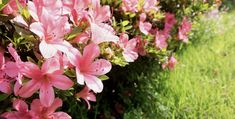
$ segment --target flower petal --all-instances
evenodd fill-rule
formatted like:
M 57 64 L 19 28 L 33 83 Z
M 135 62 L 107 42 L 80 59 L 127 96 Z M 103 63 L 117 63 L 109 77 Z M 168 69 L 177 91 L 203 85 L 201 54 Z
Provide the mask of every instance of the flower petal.
M 29 81 L 24 85 L 22 86 L 24 87 L 20 88 L 19 93 L 18 92 L 19 96 L 20 96 L 24 98 L 27 98 L 33 95 L 33 93 L 34 93 L 39 89 L 41 85 L 40 82 L 39 82 L 36 80 L 33 79 Z
M 28 106 L 23 100 L 17 99 L 15 101 L 14 99 L 13 105 L 14 109 L 15 109 L 20 112 L 27 112 L 28 110 Z
M 22 74 L 27 77 L 30 78 L 36 79 L 40 77 L 41 76 L 41 72 L 38 66 L 33 63 L 29 62 L 25 62 L 21 64 L 20 69 L 19 69 Z
M 8 62 L 7 62 L 5 66 L 6 66 L 6 67 L 5 71 L 7 75 L 13 78 L 17 76 L 19 72 L 18 68 L 15 62 L 10 62 L 12 61 Z
M 92 23 L 91 24 L 91 28 L 92 38 L 91 38 L 94 43 L 98 44 L 104 42 L 111 42 L 109 41 L 116 43 L 119 39 L 118 37 L 108 30 L 97 25 L 98 24 Z
M 20 57 L 17 52 L 13 47 L 13 44 L 11 42 L 8 46 L 8 50 L 9 52 L 12 56 L 16 62 L 19 61 L 21 61 Z
M 87 67 L 89 65 L 93 62 L 95 58 L 99 56 L 100 52 L 99 46 L 93 43 L 92 43 L 88 45 L 84 48 L 82 59 L 83 60 L 79 63 L 81 63 L 81 66 Z
M 66 90 L 73 86 L 73 81 L 71 80 L 67 77 L 63 75 L 50 75 L 51 79 L 51 81 L 52 85 L 59 89 L 64 90 Z
M 51 106 L 54 101 L 55 97 L 54 90 L 52 86 L 52 85 L 46 83 L 42 83 L 44 84 L 40 87 L 40 94 L 39 95 L 41 104 L 46 107 L 47 107 Z
M 56 47 L 53 46 L 53 44 L 46 43 L 45 39 L 44 41 L 43 39 L 39 45 L 39 49 L 41 53 L 44 58 L 50 58 L 54 56 L 56 55 L 54 54 L 56 54 L 58 50 L 57 51 Z
M 57 113 L 53 113 L 52 116 L 53 119 L 71 119 L 73 118 L 66 113 L 64 112 L 55 112 Z
M 77 67 L 76 70 L 76 75 L 78 84 L 84 85 L 84 76 Z
M 50 58 L 46 60 L 43 64 L 41 69 L 43 73 L 48 74 L 56 73 L 61 74 L 62 74 L 61 67 L 60 68 L 60 63 L 59 59 L 55 58 Z
M 6 93 L 7 94 L 11 94 L 12 90 L 11 91 L 11 86 L 10 82 L 6 79 L 0 79 L 0 91 Z
M 95 93 L 99 93 L 102 92 L 103 88 L 103 84 L 101 80 L 98 78 L 94 76 L 90 75 L 85 75 L 85 80 L 87 87 L 94 91 Z
M 35 22 L 31 24 L 30 27 L 30 31 L 31 31 L 37 35 L 37 37 L 38 35 L 40 39 L 44 39 L 45 37 L 44 31 L 45 33 L 43 26 L 43 24 L 39 22 Z
M 62 106 L 62 100 L 58 98 L 55 98 L 55 99 L 51 106 L 47 108 L 47 113 L 50 114 L 54 113 L 56 110 L 58 108 Z
M 31 104 L 30 107 L 31 111 L 35 113 L 36 114 L 40 114 L 43 109 L 43 105 L 41 103 L 39 99 L 34 99 Z
M 107 73 L 111 70 L 112 66 L 110 62 L 106 60 L 102 59 L 98 59 L 100 60 L 97 60 L 91 64 L 90 68 L 88 69 L 91 69 L 87 72 L 89 72 L 89 74 L 93 75 L 97 75 L 98 76 L 103 75 Z

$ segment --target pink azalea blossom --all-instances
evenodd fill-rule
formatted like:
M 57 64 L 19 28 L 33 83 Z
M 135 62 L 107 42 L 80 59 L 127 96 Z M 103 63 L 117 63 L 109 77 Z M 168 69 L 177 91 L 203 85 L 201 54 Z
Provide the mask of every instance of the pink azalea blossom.
M 192 25 L 190 21 L 187 21 L 189 20 L 185 17 L 184 16 L 181 26 L 179 28 L 178 36 L 180 40 L 181 40 L 186 43 L 188 42 L 188 33 L 190 32 Z
M 4 8 L 3 11 L 4 14 L 12 14 L 16 16 L 18 14 L 19 10 L 17 5 L 16 0 L 10 0 Z M 23 6 L 23 7 L 26 6 L 26 0 L 18 0 L 19 4 Z
M 166 34 L 170 34 L 169 33 L 174 24 L 177 22 L 175 18 L 175 15 L 170 13 L 166 13 L 165 18 L 165 22 L 164 31 Z
M 140 31 L 146 35 L 148 35 L 149 31 L 151 30 L 152 24 L 148 22 L 145 22 L 146 18 L 146 14 L 144 13 L 143 12 L 140 16 L 140 21 L 139 19 L 140 23 L 139 21 L 139 27 Z
M 156 7 L 157 3 L 157 0 L 145 0 L 143 8 L 145 12 L 148 12 L 152 10 L 154 11 L 158 11 L 158 9 L 160 8 Z
M 57 18 L 61 16 L 62 14 L 62 9 L 63 5 L 61 0 L 35 0 L 31 1 L 28 1 L 27 6 L 28 6 L 28 10 L 30 14 L 35 21 L 40 21 L 41 19 L 40 17 L 43 11 L 41 10 L 46 9 L 46 11 L 51 15 L 55 17 L 53 18 Z
M 39 17 L 40 22 L 35 22 L 30 25 L 30 30 L 34 33 L 40 37 L 41 41 L 39 45 L 39 49 L 41 53 L 44 58 L 50 58 L 54 56 L 58 51 L 60 51 L 66 47 L 64 46 L 70 46 L 70 44 L 64 40 L 63 39 L 64 35 L 70 31 L 70 28 L 67 17 L 66 16 L 62 16 L 58 18 L 54 18 L 54 16 L 50 14 L 49 13 L 46 9 L 42 8 L 42 11 L 40 16 Z
M 104 42 L 112 42 L 117 43 L 119 37 L 115 35 L 115 32 L 113 28 L 109 25 L 105 23 L 102 23 L 107 21 L 111 18 L 111 14 L 109 6 L 101 6 L 100 4 L 100 0 L 93 0 L 92 3 L 92 9 L 89 9 L 89 17 L 87 17 L 88 22 L 89 20 L 90 25 L 91 35 L 91 39 L 94 43 L 98 44 Z
M 73 86 L 73 82 L 67 77 L 63 75 L 63 70 L 61 70 L 60 63 L 57 58 L 49 58 L 51 59 L 47 59 L 42 65 L 41 71 L 38 66 L 30 62 L 28 62 L 24 63 L 25 68 L 22 68 L 21 71 L 25 77 L 32 78 L 32 79 L 22 86 L 22 87 L 19 91 L 19 95 L 22 97 L 27 98 L 33 95 L 36 91 L 40 89 L 39 95 L 41 103 L 45 106 L 47 107 L 51 105 L 53 103 L 55 96 L 53 87 L 55 87 L 62 90 L 66 90 Z
M 168 35 L 166 35 L 164 31 L 157 31 L 156 33 L 155 40 L 155 44 L 157 48 L 162 49 L 167 48 L 168 45 L 167 40 Z
M 31 107 L 30 114 L 32 115 L 33 119 L 71 119 L 71 118 L 67 113 L 63 112 L 55 112 L 57 108 L 61 107 L 62 105 L 62 100 L 58 98 L 56 98 L 49 107 L 44 106 L 39 99 L 34 99 L 32 103 L 31 102 Z
M 177 61 L 175 57 L 173 56 L 171 56 L 166 63 L 162 64 L 162 68 L 165 69 L 168 67 L 170 70 L 173 70 L 175 66 L 177 63 Z
M 128 12 L 126 11 L 133 12 L 138 12 L 138 8 L 137 10 L 138 6 L 138 0 L 122 0 L 122 7 L 123 11 Z
M 76 95 L 77 98 L 81 98 L 85 100 L 88 106 L 88 109 L 90 109 L 90 105 L 89 101 L 91 101 L 95 102 L 96 100 L 96 98 L 93 92 L 91 91 L 90 90 L 86 85 L 80 92 L 76 94 Z
M 147 41 L 142 39 L 141 36 L 137 36 L 136 39 L 137 42 L 136 49 L 139 55 L 140 53 L 141 56 L 145 56 L 146 55 L 145 46 L 146 46 L 148 42 Z
M 10 80 L 6 78 L 5 71 L 5 59 L 3 50 L 0 49 L 0 91 L 7 94 L 11 94 L 12 91 L 11 88 Z
M 106 60 L 102 59 L 95 60 L 95 58 L 99 56 L 100 54 L 99 46 L 93 43 L 88 45 L 84 48 L 83 55 L 84 56 L 82 56 L 78 54 L 73 58 L 70 58 L 71 63 L 76 67 L 77 82 L 82 85 L 84 85 L 84 81 L 85 82 L 89 89 L 93 90 L 95 92 L 101 92 L 103 89 L 103 85 L 102 81 L 96 76 L 100 76 L 105 74 L 109 72 L 110 71 L 112 66 L 110 62 Z
M 94 43 L 99 44 L 103 42 L 112 42 L 117 43 L 117 42 L 119 39 L 119 37 L 115 35 L 114 36 L 114 31 L 111 26 L 107 25 L 108 24 L 103 24 L 101 23 L 98 25 L 94 23 L 91 23 L 91 39 Z
M 138 54 L 136 50 L 137 43 L 137 39 L 135 38 L 134 38 L 130 40 L 128 40 L 129 38 L 127 34 L 121 34 L 119 43 L 118 43 L 123 50 L 123 53 L 122 53 L 124 57 L 124 59 L 128 62 L 133 62 L 138 58 Z
M 12 56 L 15 61 L 16 62 L 10 61 L 8 61 L 5 66 L 6 66 L 5 71 L 8 76 L 15 79 L 16 81 L 14 85 L 14 93 L 17 97 L 19 89 L 21 87 L 22 83 L 22 79 L 23 75 L 21 74 L 20 69 L 21 69 L 23 65 L 22 66 L 23 62 L 21 60 L 19 55 L 18 55 L 16 50 L 14 49 L 12 44 L 9 44 L 8 46 L 8 50 L 9 52 Z
M 3 113 L 1 116 L 8 119 L 32 119 L 32 117 L 29 112 L 28 107 L 28 106 L 23 100 L 17 99 L 15 100 L 14 100 L 13 104 L 13 108 L 17 111 L 7 112 Z
M 100 23 L 108 21 L 111 17 L 110 7 L 108 5 L 102 6 L 100 4 L 100 0 L 92 0 L 92 9 L 89 10 L 89 13 L 92 18 L 93 19 L 95 23 Z
M 89 4 L 91 4 L 91 0 L 62 0 L 63 6 L 63 13 L 61 14 L 66 14 L 70 15 L 70 18 L 73 23 L 78 24 L 78 23 L 87 13 L 86 9 L 88 8 Z

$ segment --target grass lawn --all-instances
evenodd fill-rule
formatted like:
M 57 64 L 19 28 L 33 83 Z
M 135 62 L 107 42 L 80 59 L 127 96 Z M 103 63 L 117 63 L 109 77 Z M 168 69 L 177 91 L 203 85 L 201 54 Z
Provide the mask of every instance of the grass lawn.
M 206 33 L 200 37 L 200 43 L 196 44 L 192 44 L 185 50 L 180 54 L 178 55 L 179 63 L 173 71 L 169 75 L 169 79 L 166 80 L 166 88 L 162 94 L 164 98 L 164 105 L 170 109 L 170 118 L 198 118 L 203 119 L 207 118 L 214 119 L 235 119 L 235 12 L 232 12 L 223 16 L 221 20 L 216 19 L 217 25 L 215 25 L 216 32 L 215 36 L 211 39 L 208 38 Z

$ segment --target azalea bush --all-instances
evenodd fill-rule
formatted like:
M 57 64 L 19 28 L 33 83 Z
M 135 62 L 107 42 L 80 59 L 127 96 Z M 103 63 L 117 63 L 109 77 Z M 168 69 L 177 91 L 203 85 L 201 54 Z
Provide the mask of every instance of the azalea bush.
M 0 112 L 2 117 L 7 118 L 20 118 L 24 119 L 33 118 L 71 118 L 70 114 L 77 119 L 77 106 L 79 101 L 84 100 L 87 104 L 87 109 L 79 108 L 83 110 L 92 109 L 90 102 L 96 102 L 96 95 L 102 93 L 104 86 L 102 81 L 107 79 L 112 80 L 117 76 L 120 70 L 115 70 L 116 68 L 125 67 L 129 64 L 145 57 L 151 61 L 157 62 L 162 69 L 168 69 L 172 70 L 177 61 L 173 53 L 189 42 L 189 34 L 191 30 L 193 21 L 196 17 L 217 4 L 217 1 L 181 1 L 173 2 L 169 0 L 164 1 L 150 0 L 117 0 L 115 1 L 103 0 L 13 0 L 1 0 L 0 11 L 0 41 L 0 81 L 0 98 L 2 103 Z M 62 107 L 62 111 L 55 112 L 58 107 Z M 65 104 L 61 104 L 64 100 Z

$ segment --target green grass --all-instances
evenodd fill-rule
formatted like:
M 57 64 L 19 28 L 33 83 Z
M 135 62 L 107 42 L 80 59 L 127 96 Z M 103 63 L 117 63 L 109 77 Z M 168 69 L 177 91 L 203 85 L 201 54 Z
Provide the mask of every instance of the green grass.
M 126 75 L 131 79 L 135 79 L 137 86 L 130 88 L 134 91 L 132 98 L 126 98 L 130 108 L 125 112 L 124 117 L 126 119 L 235 119 L 235 11 L 233 12 L 223 14 L 220 19 L 212 19 L 202 18 L 202 20 L 194 24 L 193 30 L 190 36 L 191 43 L 187 45 L 187 47 L 176 53 L 177 58 L 179 62 L 173 71 L 161 71 L 159 65 L 154 62 L 150 62 L 147 66 L 147 70 L 140 74 L 138 73 L 129 73 L 133 75 Z
M 168 109 L 169 113 L 168 118 L 182 118 L 219 119 L 235 119 L 235 12 L 223 16 L 222 21 L 216 20 L 216 25 L 214 25 L 215 33 L 211 40 L 208 38 L 206 33 L 199 37 L 200 38 L 200 43 L 191 45 L 182 53 L 178 56 L 179 62 L 174 71 L 169 74 L 169 79 L 167 79 L 165 84 L 166 88 L 162 92 L 163 103 Z

